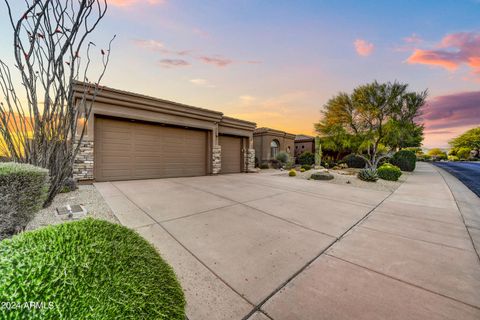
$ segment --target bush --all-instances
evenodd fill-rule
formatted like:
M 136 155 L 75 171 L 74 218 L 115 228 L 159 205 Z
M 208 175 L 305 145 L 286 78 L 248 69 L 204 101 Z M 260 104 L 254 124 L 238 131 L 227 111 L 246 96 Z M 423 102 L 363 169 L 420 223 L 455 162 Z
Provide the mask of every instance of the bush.
M 260 167 L 260 169 L 269 169 L 269 168 L 268 164 L 261 164 Z
M 362 158 L 354 154 L 349 154 L 342 159 L 342 162 L 347 164 L 349 168 L 365 168 L 366 164 L 366 161 Z
M 392 164 L 398 167 L 403 171 L 410 171 L 408 172 L 414 171 L 416 164 L 416 159 L 417 159 L 416 155 L 412 151 L 404 150 L 400 150 L 394 154 L 390 161 L 391 163 Z
M 276 169 L 280 169 L 282 167 L 282 163 L 278 160 L 274 159 L 270 160 L 269 161 L 270 167 Z
M 463 160 L 466 160 L 470 158 L 470 151 L 472 151 L 468 148 L 459 148 L 457 152 L 456 151 L 456 155 L 459 159 Z
M 301 173 L 302 171 L 302 173 L 306 171 L 305 168 L 302 167 L 300 170 Z
M 315 156 L 312 152 L 306 151 L 299 155 L 298 158 L 298 163 L 302 165 L 313 165 L 315 162 Z
M 389 164 L 384 164 L 378 168 L 377 172 L 380 179 L 392 181 L 397 181 L 402 174 L 401 169 L 396 166 Z
M 294 163 L 290 161 L 289 160 L 286 164 L 285 162 L 284 168 L 288 170 L 292 169 L 294 167 Z
M 288 153 L 282 151 L 280 152 L 276 155 L 276 161 L 277 159 L 280 163 L 284 164 L 288 162 L 289 161 L 289 157 Z
M 361 170 L 360 170 L 357 176 L 359 179 L 365 181 L 370 182 L 374 182 L 378 180 L 378 177 L 377 170 L 369 168 L 365 168 Z
M 51 226 L 30 232 L 26 232 L 9 239 L 0 242 L 0 273 L 2 277 L 0 284 L 0 300 L 26 302 L 31 301 L 53 303 L 54 308 L 32 309 L 28 310 L 28 318 L 57 319 L 185 319 L 185 302 L 182 290 L 170 266 L 163 261 L 153 246 L 135 232 L 122 226 L 103 221 L 88 218 L 80 221 Z M 26 310 L 1 308 L 0 318 L 24 319 Z
M 295 170 L 293 169 L 292 168 L 289 172 L 289 176 L 292 177 L 297 175 Z
M 62 193 L 66 193 L 77 190 L 78 188 L 76 180 L 73 178 L 68 178 L 64 183 L 61 190 Z
M 306 171 L 311 170 L 311 166 L 307 164 L 305 164 L 300 167 L 302 168 Z
M 327 172 L 314 172 L 310 177 L 311 179 L 316 180 L 330 180 L 334 179 L 334 176 L 331 174 Z
M 30 165 L 10 162 L 6 163 L 0 163 L 0 240 L 10 236 L 23 230 L 41 208 L 47 196 L 49 186 L 48 183 L 49 179 L 48 170 Z
M 449 157 L 448 155 L 448 160 L 451 161 L 455 161 L 453 162 L 459 161 L 459 157 L 454 155 L 450 155 Z

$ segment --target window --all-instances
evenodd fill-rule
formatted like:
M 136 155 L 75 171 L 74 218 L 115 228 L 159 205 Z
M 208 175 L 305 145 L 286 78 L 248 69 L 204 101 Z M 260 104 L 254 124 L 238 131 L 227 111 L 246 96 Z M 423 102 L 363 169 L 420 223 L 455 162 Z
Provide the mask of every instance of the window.
M 277 140 L 273 140 L 271 143 L 271 158 L 274 159 L 275 159 L 278 153 L 279 149 L 279 142 Z

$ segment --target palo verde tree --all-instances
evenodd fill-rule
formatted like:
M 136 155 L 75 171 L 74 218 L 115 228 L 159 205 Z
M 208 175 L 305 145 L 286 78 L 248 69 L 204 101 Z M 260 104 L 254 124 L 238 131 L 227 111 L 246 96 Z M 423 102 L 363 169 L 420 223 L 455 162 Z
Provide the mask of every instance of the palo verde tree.
M 355 88 L 352 94 L 341 93 L 330 99 L 324 107 L 322 120 L 314 126 L 324 140 L 336 144 L 338 148 L 349 148 L 365 159 L 369 167 L 375 169 L 382 158 L 390 156 L 392 151 L 400 147 L 414 146 L 422 142 L 423 126 L 415 123 L 415 119 L 420 115 L 422 106 L 426 103 L 427 91 L 417 93 L 407 91 L 409 85 L 398 83 L 378 83 L 377 81 Z M 416 130 L 402 130 L 405 125 Z
M 0 133 L 9 157 L 13 161 L 32 164 L 49 170 L 51 182 L 45 206 L 49 204 L 61 189 L 63 184 L 73 173 L 73 164 L 85 132 L 85 120 L 89 118 L 92 104 L 101 88 L 100 83 L 108 65 L 113 37 L 106 49 L 97 48 L 95 56 L 102 62 L 95 81 L 90 81 L 87 77 L 95 44 L 87 40 L 107 12 L 107 0 L 27 0 L 23 2 L 27 8 L 17 13 L 19 4 L 5 0 L 9 20 L 13 31 L 13 68 L 7 64 L 6 59 L 0 58 Z

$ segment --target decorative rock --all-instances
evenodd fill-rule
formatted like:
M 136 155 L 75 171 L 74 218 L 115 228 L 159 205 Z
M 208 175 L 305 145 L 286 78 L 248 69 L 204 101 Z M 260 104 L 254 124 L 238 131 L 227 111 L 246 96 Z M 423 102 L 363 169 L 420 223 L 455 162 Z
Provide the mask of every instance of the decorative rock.
M 310 177 L 311 179 L 316 180 L 330 180 L 334 179 L 334 176 L 328 172 L 314 172 Z

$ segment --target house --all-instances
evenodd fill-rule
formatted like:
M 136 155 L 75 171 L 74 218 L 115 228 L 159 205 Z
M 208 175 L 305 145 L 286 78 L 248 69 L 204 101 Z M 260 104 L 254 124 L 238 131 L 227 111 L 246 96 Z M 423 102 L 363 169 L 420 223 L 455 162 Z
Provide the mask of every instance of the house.
M 311 136 L 300 134 L 295 137 L 295 143 L 294 141 L 295 148 L 294 153 L 295 157 L 297 157 L 303 153 L 307 151 L 313 153 L 315 152 L 315 138 Z
M 74 164 L 74 177 L 79 180 L 102 181 L 199 176 L 222 173 L 247 172 L 254 168 L 255 155 L 253 147 L 253 134 L 256 124 L 251 122 L 228 117 L 219 112 L 105 87 L 94 98 L 89 92 L 84 99 L 89 103 L 94 100 L 91 113 L 86 121 L 86 132 Z M 81 101 L 84 96 L 84 84 L 78 82 L 74 87 L 75 102 L 79 107 L 84 105 Z
M 256 161 L 259 165 L 267 164 L 272 160 L 276 159 L 276 155 L 280 152 L 287 152 L 293 160 L 294 152 L 293 154 L 295 135 L 282 131 L 269 128 L 258 128 L 253 132 L 254 148 L 256 157 Z

